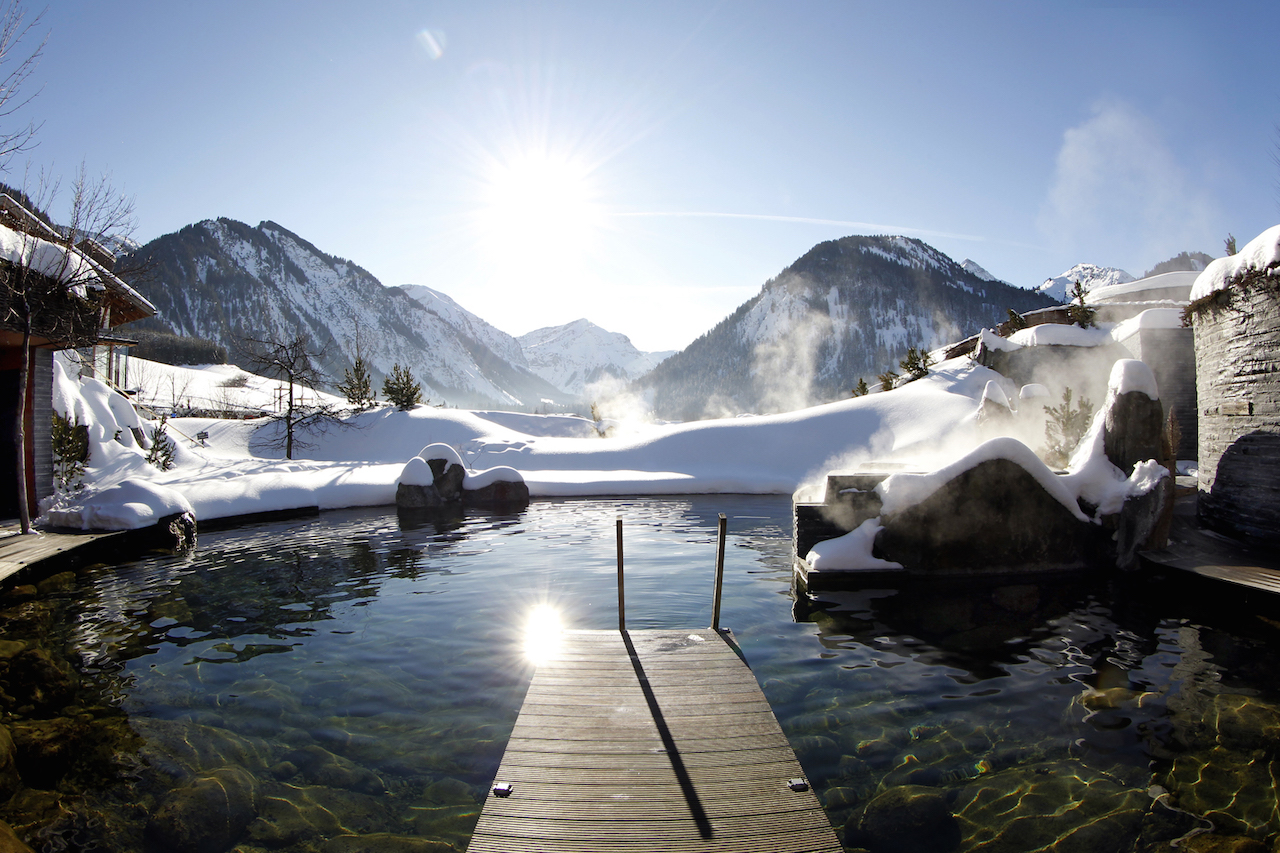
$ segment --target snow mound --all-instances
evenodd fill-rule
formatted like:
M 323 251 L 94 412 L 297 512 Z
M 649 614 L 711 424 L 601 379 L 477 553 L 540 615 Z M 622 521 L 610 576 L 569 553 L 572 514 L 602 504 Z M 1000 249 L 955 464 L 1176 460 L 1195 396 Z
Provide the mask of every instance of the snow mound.
M 1047 323 L 1019 330 L 1009 337 L 1009 341 L 1022 346 L 1060 345 L 1086 347 L 1099 346 L 1110 342 L 1110 332 L 1106 329 L 1098 327 L 1083 328 L 1077 325 Z
M 877 517 L 865 521 L 854 530 L 843 536 L 816 543 L 805 558 L 812 568 L 819 569 L 849 571 L 872 571 L 904 568 L 900 563 L 883 560 L 872 555 L 875 537 L 883 528 Z
M 442 443 L 434 443 L 425 447 L 418 453 L 418 457 L 429 462 L 433 460 L 442 460 L 446 462 L 446 468 L 456 464 L 465 468 L 462 458 L 452 446 Z
M 80 498 L 76 505 L 51 510 L 46 513 L 47 522 L 55 526 L 89 530 L 117 530 L 136 529 L 154 524 L 162 518 L 183 513 L 193 513 L 192 505 L 178 492 L 170 488 L 140 480 L 130 479 L 113 486 Z
M 397 480 L 397 485 L 424 486 L 434 485 L 434 475 L 426 460 L 419 456 L 415 456 L 407 462 Z
M 1249 270 L 1267 270 L 1280 266 L 1280 224 L 1263 231 L 1235 255 L 1214 260 L 1197 278 L 1192 288 L 1190 298 L 1193 303 L 1225 288 L 1236 278 Z

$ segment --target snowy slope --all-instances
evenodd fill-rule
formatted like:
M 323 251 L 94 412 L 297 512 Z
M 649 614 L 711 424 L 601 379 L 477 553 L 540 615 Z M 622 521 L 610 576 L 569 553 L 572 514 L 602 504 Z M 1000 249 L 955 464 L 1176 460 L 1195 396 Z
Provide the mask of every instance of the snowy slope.
M 1073 287 L 1075 281 L 1080 281 L 1086 293 L 1097 287 L 1116 285 L 1135 281 L 1134 277 L 1125 271 L 1117 268 L 1103 267 L 1088 263 L 1080 263 L 1058 276 L 1046 280 L 1037 290 L 1060 305 L 1070 301 L 1069 293 Z
M 557 387 L 571 394 L 583 395 L 591 385 L 609 377 L 627 380 L 636 378 L 651 370 L 673 353 L 669 351 L 653 353 L 637 350 L 626 335 L 607 331 L 583 318 L 561 326 L 542 328 L 521 336 L 518 340 L 530 369 Z
M 512 338 L 482 327 L 479 320 L 445 298 L 434 299 L 432 309 L 397 288 L 387 288 L 355 263 L 326 254 L 278 224 L 267 221 L 254 227 L 226 218 L 204 221 L 152 241 L 134 254 L 151 262 L 153 273 L 136 286 L 159 307 L 158 320 L 143 322 L 180 334 L 207 338 L 227 347 L 234 361 L 249 367 L 244 338 L 285 340 L 300 332 L 320 355 L 320 368 L 335 385 L 355 358 L 357 335 L 377 386 L 396 362 L 409 368 L 423 387 L 424 397 L 457 405 L 490 406 L 532 409 L 550 402 L 560 404 L 566 396 L 524 367 Z
M 517 339 L 491 325 L 478 316 L 463 308 L 452 298 L 441 292 L 424 285 L 408 284 L 398 288 L 451 326 L 487 348 L 511 364 L 527 367 L 526 357 Z

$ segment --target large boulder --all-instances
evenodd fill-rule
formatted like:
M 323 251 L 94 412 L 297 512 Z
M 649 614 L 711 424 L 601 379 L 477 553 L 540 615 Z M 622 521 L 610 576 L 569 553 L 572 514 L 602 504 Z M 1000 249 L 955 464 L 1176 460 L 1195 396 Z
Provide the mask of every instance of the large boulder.
M 224 767 L 172 791 L 151 816 L 146 827 L 146 837 L 153 848 L 171 853 L 223 853 L 237 842 L 257 815 L 257 786 L 253 776 L 243 769 Z
M 1104 438 L 1104 451 L 1108 459 L 1128 477 L 1138 463 L 1161 457 L 1161 439 L 1163 431 L 1164 419 L 1160 400 L 1151 398 L 1145 391 L 1132 391 L 1115 395 L 1105 413 Z
M 1085 568 L 1097 559 L 1100 547 L 1098 526 L 1082 521 L 1022 466 L 1004 457 L 980 461 L 955 476 L 923 500 L 901 510 L 881 515 L 883 528 L 875 542 L 875 556 L 899 563 L 911 570 L 975 574 L 1025 571 L 1029 565 L 1044 569 Z
M 961 839 L 960 825 L 950 809 L 946 794 L 935 788 L 920 786 L 904 785 L 889 789 L 872 800 L 861 815 L 851 819 L 846 828 L 846 846 L 863 846 L 874 853 L 948 853 L 959 846 Z

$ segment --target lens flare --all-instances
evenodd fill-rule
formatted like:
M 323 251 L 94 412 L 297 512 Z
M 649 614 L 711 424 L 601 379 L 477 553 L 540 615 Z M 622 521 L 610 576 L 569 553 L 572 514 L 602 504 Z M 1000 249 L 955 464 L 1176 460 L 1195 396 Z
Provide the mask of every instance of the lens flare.
M 526 622 L 523 647 L 525 657 L 536 666 L 556 659 L 561 649 L 563 628 L 559 612 L 549 604 L 538 604 L 532 609 Z

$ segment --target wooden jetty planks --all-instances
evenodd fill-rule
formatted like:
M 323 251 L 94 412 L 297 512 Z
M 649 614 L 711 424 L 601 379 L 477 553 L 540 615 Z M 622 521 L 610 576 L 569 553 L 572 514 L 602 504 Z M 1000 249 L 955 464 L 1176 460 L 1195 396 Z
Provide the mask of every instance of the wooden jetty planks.
M 0 582 L 29 567 L 49 559 L 62 557 L 102 539 L 121 536 L 121 532 L 64 532 L 43 531 L 33 534 L 14 534 L 0 537 Z
M 842 849 L 813 791 L 793 791 L 787 783 L 804 775 L 752 673 L 727 639 L 711 630 L 566 631 L 560 655 L 538 666 L 496 777 L 513 787 L 509 797 L 489 795 L 469 846 L 471 853 L 635 851 L 724 851 L 728 853 L 837 853 Z

